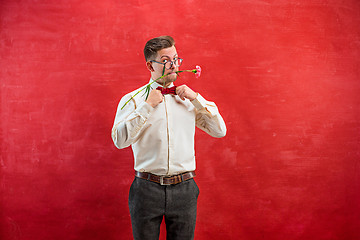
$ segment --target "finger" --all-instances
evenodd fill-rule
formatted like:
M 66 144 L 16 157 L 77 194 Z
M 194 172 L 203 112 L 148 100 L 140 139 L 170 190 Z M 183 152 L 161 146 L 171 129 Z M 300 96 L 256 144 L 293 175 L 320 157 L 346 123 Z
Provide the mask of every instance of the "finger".
M 179 86 L 175 89 L 178 90 L 184 90 L 186 87 L 186 85 L 182 85 L 180 86 Z
M 182 85 L 178 87 L 177 86 L 176 91 L 177 95 L 183 100 L 185 100 L 185 93 L 186 95 L 185 91 L 186 93 L 185 85 Z
M 180 95 L 180 97 L 184 102 L 185 98 L 185 97 L 183 93 Z
M 178 95 L 183 101 L 184 99 L 184 93 L 182 91 L 178 93 Z
M 185 95 L 186 91 L 186 89 L 182 88 L 183 89 L 179 89 L 181 90 L 179 91 L 181 95 Z

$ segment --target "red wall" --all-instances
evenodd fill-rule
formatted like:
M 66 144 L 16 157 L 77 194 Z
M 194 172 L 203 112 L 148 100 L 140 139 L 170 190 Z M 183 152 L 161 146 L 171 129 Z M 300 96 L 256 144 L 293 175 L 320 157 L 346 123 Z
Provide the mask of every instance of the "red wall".
M 165 34 L 172 35 L 176 40 L 179 53 L 185 59 L 183 69 L 191 69 L 197 64 L 202 66 L 203 73 L 200 79 L 184 73 L 178 82 L 187 84 L 208 99 L 216 102 L 227 124 L 228 134 L 224 139 L 214 139 L 198 130 L 196 137 L 198 175 L 196 179 L 201 189 L 199 200 L 196 240 L 220 239 L 276 240 L 311 239 L 360 239 L 360 59 L 360 4 L 358 0 L 324 0 L 204 1 L 154 1 L 76 0 L 60 1 L 2 0 L 0 4 L 0 66 L 0 122 L 1 160 L 0 232 L 2 240 L 24 239 L 29 240 L 92 240 L 131 239 L 131 227 L 127 204 L 128 190 L 133 177 L 133 162 L 131 149 L 117 150 L 113 145 L 110 135 L 118 100 L 126 93 L 146 83 L 150 76 L 145 67 L 142 49 L 149 38 Z

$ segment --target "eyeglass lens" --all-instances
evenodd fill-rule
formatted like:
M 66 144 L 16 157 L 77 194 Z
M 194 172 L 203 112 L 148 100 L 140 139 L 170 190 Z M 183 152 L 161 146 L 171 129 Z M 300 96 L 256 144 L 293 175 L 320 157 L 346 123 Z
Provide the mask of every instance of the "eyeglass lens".
M 169 69 L 171 68 L 173 64 L 178 67 L 181 65 L 182 61 L 182 59 L 176 59 L 173 61 L 169 61 L 165 63 L 165 67 L 168 69 Z

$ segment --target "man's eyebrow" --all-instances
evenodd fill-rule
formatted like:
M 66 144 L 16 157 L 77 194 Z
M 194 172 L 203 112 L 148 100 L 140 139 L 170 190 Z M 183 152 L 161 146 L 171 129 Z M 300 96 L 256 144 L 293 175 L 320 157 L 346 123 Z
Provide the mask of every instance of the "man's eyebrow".
M 165 57 L 170 59 L 170 57 L 166 55 L 162 55 L 164 56 L 161 56 L 161 58 Z M 175 54 L 174 57 L 177 57 L 178 55 L 179 54 Z

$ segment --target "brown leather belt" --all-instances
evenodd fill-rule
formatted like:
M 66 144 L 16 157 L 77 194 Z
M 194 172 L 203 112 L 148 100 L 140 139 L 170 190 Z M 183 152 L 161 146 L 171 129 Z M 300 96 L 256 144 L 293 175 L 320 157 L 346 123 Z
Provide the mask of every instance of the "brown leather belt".
M 162 176 L 156 175 L 149 173 L 145 172 L 141 172 L 135 171 L 135 176 L 139 178 L 146 179 L 146 180 L 158 183 L 161 185 L 170 185 L 177 184 L 195 177 L 196 176 L 194 171 L 184 173 L 172 176 Z

